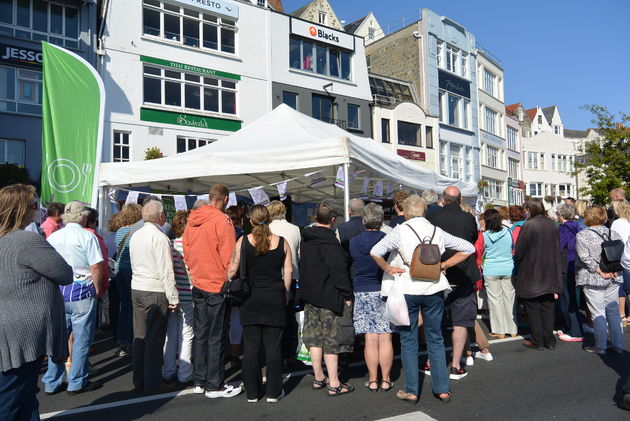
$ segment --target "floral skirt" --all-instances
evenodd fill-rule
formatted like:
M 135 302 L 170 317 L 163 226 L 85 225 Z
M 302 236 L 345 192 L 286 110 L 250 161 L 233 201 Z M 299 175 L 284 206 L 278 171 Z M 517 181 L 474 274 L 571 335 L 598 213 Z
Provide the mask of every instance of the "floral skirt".
M 371 292 L 354 292 L 355 299 L 353 320 L 354 324 L 355 334 L 363 334 L 367 333 L 371 334 L 390 333 L 392 332 L 389 320 L 385 316 L 385 302 L 381 296 L 380 290 Z

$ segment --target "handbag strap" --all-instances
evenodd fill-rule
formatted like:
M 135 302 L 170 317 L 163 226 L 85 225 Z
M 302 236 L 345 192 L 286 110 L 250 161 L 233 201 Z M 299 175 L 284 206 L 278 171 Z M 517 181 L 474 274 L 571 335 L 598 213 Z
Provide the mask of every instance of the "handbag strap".
M 240 255 L 239 268 L 239 275 L 240 279 L 245 277 L 246 264 L 246 260 L 245 241 L 249 242 L 247 238 L 247 235 L 244 234 L 242 238 L 241 245 Z
M 117 249 L 116 259 L 119 260 L 120 258 L 121 253 L 124 248 L 126 242 L 131 233 L 131 229 L 123 238 Z
M 412 229 L 412 230 L 418 239 L 420 243 L 420 244 L 424 244 L 424 241 L 421 239 L 416 231 L 411 225 L 407 224 L 408 227 Z M 429 241 L 429 243 L 433 244 L 432 243 L 433 239 L 435 235 L 436 230 L 436 226 L 434 224 L 433 228 L 433 232 Z
M 610 229 L 608 235 L 608 240 L 601 234 L 594 230 L 590 228 L 588 228 L 588 230 L 593 232 L 597 234 L 603 241 L 610 241 L 611 237 L 610 236 Z

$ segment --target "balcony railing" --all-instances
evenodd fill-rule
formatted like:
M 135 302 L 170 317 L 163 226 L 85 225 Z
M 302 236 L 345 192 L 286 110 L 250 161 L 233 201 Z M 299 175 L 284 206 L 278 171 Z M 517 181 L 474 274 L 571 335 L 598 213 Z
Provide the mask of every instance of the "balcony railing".
M 314 117 L 319 120 L 327 123 L 336 125 L 341 128 L 345 130 L 346 130 L 347 124 L 348 123 L 344 120 L 335 119 L 324 117 L 318 117 L 320 118 Z

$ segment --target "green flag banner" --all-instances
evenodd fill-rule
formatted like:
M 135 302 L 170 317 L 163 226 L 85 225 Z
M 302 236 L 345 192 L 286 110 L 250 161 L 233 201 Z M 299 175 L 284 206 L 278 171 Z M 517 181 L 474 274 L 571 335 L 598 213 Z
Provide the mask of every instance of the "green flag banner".
M 65 49 L 42 41 L 43 64 L 42 166 L 41 197 L 45 204 L 53 201 L 67 203 L 76 199 L 96 208 L 98 186 L 98 165 L 101 159 L 105 92 L 102 80 L 94 68 L 81 57 Z

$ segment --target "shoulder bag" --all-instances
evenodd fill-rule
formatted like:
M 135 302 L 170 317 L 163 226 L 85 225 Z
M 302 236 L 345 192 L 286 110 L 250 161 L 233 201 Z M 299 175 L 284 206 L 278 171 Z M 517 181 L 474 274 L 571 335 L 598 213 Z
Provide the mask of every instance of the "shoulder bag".
M 237 306 L 241 305 L 249 296 L 251 292 L 251 286 L 246 271 L 246 256 L 244 239 L 241 244 L 239 268 L 239 277 L 225 282 L 222 287 L 220 292 L 232 305 Z

